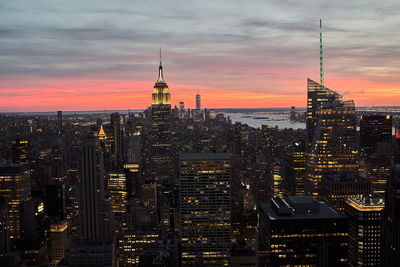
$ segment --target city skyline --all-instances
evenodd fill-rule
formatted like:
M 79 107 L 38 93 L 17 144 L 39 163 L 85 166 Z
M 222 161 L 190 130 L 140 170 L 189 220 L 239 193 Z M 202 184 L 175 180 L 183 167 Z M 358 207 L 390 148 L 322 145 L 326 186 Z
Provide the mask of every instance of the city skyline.
M 162 46 L 166 80 L 170 86 L 172 107 L 184 101 L 189 108 L 195 108 L 195 94 L 199 88 L 202 96 L 202 106 L 208 108 L 244 108 L 305 107 L 307 77 L 317 80 L 319 75 L 319 18 L 323 20 L 324 28 L 325 86 L 336 89 L 348 99 L 354 99 L 356 106 L 396 106 L 400 97 L 399 92 L 400 82 L 396 76 L 399 70 L 396 59 L 398 38 L 394 33 L 399 23 L 396 12 L 400 5 L 394 1 L 365 4 L 364 0 L 340 4 L 323 1 L 304 3 L 298 6 L 271 1 L 255 1 L 248 5 L 240 3 L 203 3 L 195 1 L 189 5 L 168 4 L 151 1 L 144 3 L 132 3 L 122 2 L 110 4 L 96 1 L 96 5 L 89 1 L 64 7 L 53 2 L 41 0 L 33 7 L 27 5 L 27 1 L 16 1 L 0 4 L 2 42 L 0 46 L 0 54 L 4 63 L 0 68 L 1 87 L 0 112 L 22 112 L 26 111 L 144 109 L 151 105 L 150 94 L 157 70 L 158 50 Z

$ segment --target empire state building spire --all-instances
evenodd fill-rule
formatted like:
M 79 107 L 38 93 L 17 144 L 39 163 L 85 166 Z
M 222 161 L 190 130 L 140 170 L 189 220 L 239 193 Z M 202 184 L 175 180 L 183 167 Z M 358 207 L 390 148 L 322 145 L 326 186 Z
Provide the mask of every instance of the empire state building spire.
M 157 82 L 164 82 L 163 74 L 162 61 L 161 46 L 160 49 L 160 59 L 159 68 L 159 72 Z

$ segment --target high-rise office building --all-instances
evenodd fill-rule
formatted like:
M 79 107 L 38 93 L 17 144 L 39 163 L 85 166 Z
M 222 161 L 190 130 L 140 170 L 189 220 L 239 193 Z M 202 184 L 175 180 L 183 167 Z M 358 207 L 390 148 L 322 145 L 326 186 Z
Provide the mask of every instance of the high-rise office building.
M 146 229 L 136 228 L 133 230 L 127 230 L 123 232 L 120 236 L 117 241 L 117 251 L 118 255 L 117 259 L 118 263 L 118 266 L 138 266 L 139 262 L 139 258 L 142 251 L 152 248 L 157 248 L 160 239 L 159 235 L 159 231 L 152 229 Z
M 143 138 L 141 129 L 137 126 L 133 131 L 127 134 L 127 149 L 126 162 L 130 163 L 134 163 L 141 164 L 142 158 L 142 138 Z
M 390 267 L 400 266 L 400 197 L 400 165 L 396 163 L 393 167 L 392 177 L 388 183 L 385 196 L 385 206 L 383 214 L 382 235 L 382 239 L 381 262 L 381 266 Z
M 374 148 L 374 150 L 372 153 L 368 153 L 362 152 L 362 158 L 360 171 L 360 175 L 370 180 L 372 183 L 373 193 L 380 194 L 384 195 L 386 188 L 387 183 L 390 179 L 391 173 L 391 160 L 394 154 L 395 150 L 395 146 L 390 142 L 378 142 Z
M 80 231 L 79 240 L 74 240 L 69 249 L 68 255 L 69 266 L 114 266 L 114 244 L 112 240 L 113 234 L 113 219 L 110 202 L 106 198 L 104 184 L 104 172 L 103 155 L 99 140 L 97 135 L 93 135 L 83 139 L 81 143 L 80 152 L 80 171 L 79 194 L 79 227 Z
M 318 198 L 320 182 L 323 176 L 347 173 L 358 174 L 358 151 L 355 106 L 352 100 L 344 101 L 341 95 L 334 91 L 324 86 L 323 55 L 322 22 L 320 19 L 320 84 L 307 78 L 307 101 L 306 124 L 307 137 L 306 156 L 306 192 Z
M 270 177 L 269 184 L 270 190 L 269 188 L 271 195 L 270 193 L 271 198 L 282 197 L 284 197 L 286 194 L 284 186 L 284 169 L 281 163 L 277 162 L 272 165 L 271 164 L 270 173 Z
M 267 159 L 271 159 L 274 158 L 277 144 L 276 143 L 276 136 L 277 130 L 276 128 L 269 125 L 262 125 L 261 128 L 261 148 L 262 152 L 266 155 Z
M 110 119 L 110 123 L 111 131 L 113 139 L 113 143 L 111 145 L 111 150 L 114 162 L 115 162 L 115 166 L 118 168 L 122 164 L 124 156 L 123 149 L 124 134 L 122 124 L 122 119 L 120 114 L 116 112 L 111 114 Z
M 10 252 L 11 246 L 9 228 L 9 209 L 6 201 L 1 196 L 0 198 L 0 263 L 2 262 L 2 258 L 8 256 L 9 252 Z
M 182 266 L 195 266 L 195 264 L 204 264 L 204 266 L 228 266 L 230 254 L 231 211 L 230 198 L 231 192 L 230 188 L 231 182 L 231 162 L 229 153 L 180 153 L 180 222 L 181 244 L 181 252 Z
M 153 89 L 152 97 L 151 118 L 151 139 L 150 143 L 151 147 L 150 152 L 150 160 L 147 170 L 149 176 L 173 176 L 174 174 L 173 155 L 171 141 L 172 137 L 171 132 L 171 107 L 170 94 L 168 86 L 164 80 L 162 61 L 160 57 L 160 61 L 158 78 Z
M 310 196 L 299 197 L 275 198 L 269 203 L 261 203 L 259 210 L 258 237 L 259 266 L 347 266 L 348 220 L 346 216 L 335 210 L 325 203 L 314 199 Z
M 344 211 L 345 203 L 348 198 L 353 198 L 359 195 L 368 195 L 372 193 L 372 186 L 371 181 L 367 179 L 357 175 L 338 175 L 334 176 L 326 176 L 322 178 L 321 186 L 320 191 L 320 198 L 327 203 L 333 207 L 341 211 Z
M 47 184 L 44 189 L 45 191 L 44 203 L 45 209 L 47 215 L 53 218 L 57 218 L 63 220 L 66 218 L 66 202 L 67 188 L 65 183 L 57 183 L 52 184 Z
M 23 163 L 21 164 L 29 163 L 29 140 L 27 139 L 22 138 L 18 138 L 12 141 L 12 161 L 15 163 Z
M 154 213 L 157 209 L 157 194 L 157 183 L 153 182 L 149 182 L 151 183 L 146 183 L 142 185 L 141 192 L 141 202 L 143 206 L 148 208 L 149 210 L 150 211 Z
M 80 227 L 81 239 L 86 240 L 99 240 L 111 238 L 111 228 L 112 218 L 109 203 L 105 198 L 104 185 L 104 176 L 103 157 L 98 138 L 95 136 L 91 136 L 82 140 L 81 149 L 80 183 L 79 204 Z
M 63 123 L 63 116 L 62 111 L 57 111 L 57 121 L 58 127 L 62 127 Z
M 308 95 L 307 118 L 307 131 L 308 139 L 306 171 L 306 191 L 314 196 L 318 196 L 320 183 L 323 176 L 335 175 L 341 173 L 358 174 L 358 154 L 355 107 L 353 101 L 343 101 L 341 95 L 309 79 L 308 80 Z
M 0 164 L 0 194 L 4 199 L 8 205 L 8 218 L 10 237 L 12 239 L 19 239 L 23 237 L 23 214 L 22 207 L 25 202 L 31 199 L 31 189 L 30 172 L 29 167 L 25 164 Z
M 188 116 L 186 116 L 185 103 L 183 102 L 179 102 L 179 118 L 183 119 L 184 118 Z
M 373 193 L 380 194 L 385 194 L 386 187 L 388 182 L 390 178 L 391 167 L 390 166 L 391 157 L 387 155 L 376 155 L 372 154 L 374 155 L 366 156 L 363 161 L 364 167 L 362 175 L 372 182 L 372 189 Z
M 290 121 L 295 121 L 296 119 L 296 113 L 295 106 L 292 106 L 290 112 Z
M 111 209 L 114 214 L 121 215 L 128 211 L 128 207 L 129 201 L 128 190 L 128 182 L 126 173 L 122 172 L 111 172 L 107 174 L 108 193 L 111 204 Z
M 349 244 L 348 248 L 349 258 L 349 264 L 351 267 L 372 266 L 380 266 L 381 222 L 384 205 L 384 197 L 377 195 L 360 195 L 354 198 L 350 198 L 346 201 L 345 212 L 349 219 Z
M 391 143 L 392 139 L 392 116 L 388 115 L 362 115 L 360 118 L 360 148 L 362 153 L 368 155 L 374 153 L 378 142 Z
M 201 108 L 201 97 L 199 93 L 200 92 L 197 92 L 196 97 L 196 110 L 198 110 L 198 112 Z
M 300 196 L 304 195 L 305 165 L 306 167 L 305 161 L 306 157 L 305 156 L 305 142 L 297 141 L 287 148 L 285 156 L 285 183 L 286 191 L 288 195 Z
M 65 255 L 65 251 L 68 247 L 68 238 L 67 231 L 68 225 L 66 221 L 59 221 L 61 222 L 51 224 L 50 227 L 49 233 L 50 245 L 50 252 L 49 250 L 50 262 L 52 264 L 57 264 L 64 259 Z

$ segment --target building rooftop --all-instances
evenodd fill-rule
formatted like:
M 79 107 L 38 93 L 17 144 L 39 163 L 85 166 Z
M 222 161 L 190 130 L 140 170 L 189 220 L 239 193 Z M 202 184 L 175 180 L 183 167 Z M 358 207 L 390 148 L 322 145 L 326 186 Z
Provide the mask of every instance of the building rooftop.
M 347 204 L 358 210 L 363 211 L 379 211 L 383 209 L 385 205 L 385 202 L 383 196 L 376 194 L 372 194 L 368 195 L 360 195 L 354 198 L 350 198 L 347 200 Z
M 346 216 L 342 214 L 324 202 L 323 201 L 319 201 L 310 196 L 292 196 L 284 198 L 276 198 L 272 199 L 270 203 L 265 202 L 260 204 L 261 209 L 265 216 L 266 216 L 271 220 L 285 220 L 318 219 L 324 219 L 345 218 Z
M 230 154 L 228 153 L 224 153 L 218 152 L 214 153 L 210 152 L 202 153 L 198 153 L 182 152 L 184 153 L 179 153 L 179 157 L 180 161 L 193 161 L 212 160 L 229 160 L 230 158 Z

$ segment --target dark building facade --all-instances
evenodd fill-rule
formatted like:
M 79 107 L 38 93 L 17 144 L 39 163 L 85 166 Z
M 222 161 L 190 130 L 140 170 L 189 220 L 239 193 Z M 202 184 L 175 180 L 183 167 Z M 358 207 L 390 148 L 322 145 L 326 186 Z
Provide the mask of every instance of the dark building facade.
M 81 151 L 81 159 L 80 174 L 81 178 L 79 186 L 80 191 L 79 196 L 80 236 L 82 240 L 102 240 L 111 238 L 111 214 L 110 203 L 106 201 L 105 196 L 103 155 L 97 136 L 91 136 L 82 140 Z
M 301 197 L 274 198 L 270 203 L 261 203 L 259 211 L 258 234 L 258 249 L 260 266 L 347 266 L 348 220 L 346 216 L 335 210 L 325 203 L 317 200 L 309 196 Z
M 360 148 L 362 153 L 368 155 L 375 152 L 376 147 L 378 142 L 382 142 L 389 143 L 392 141 L 392 116 L 388 115 L 362 115 L 360 118 Z
M 382 236 L 381 266 L 390 267 L 400 266 L 400 198 L 400 165 L 396 164 L 393 171 L 392 175 L 391 180 L 388 184 L 386 191 L 385 204 L 385 208 L 383 213 Z
M 341 211 L 344 211 L 346 199 L 351 198 L 357 197 L 359 195 L 368 195 L 372 193 L 372 185 L 369 180 L 357 175 L 338 175 L 334 176 L 326 176 L 322 178 L 320 193 L 321 191 L 320 197 L 322 200 L 328 203 L 333 207 Z
M 195 266 L 195 264 L 205 264 L 201 266 L 229 266 L 231 233 L 231 192 L 230 188 L 231 182 L 231 162 L 230 155 L 226 153 L 181 153 L 179 157 L 180 161 L 180 220 L 181 250 L 182 266 Z

